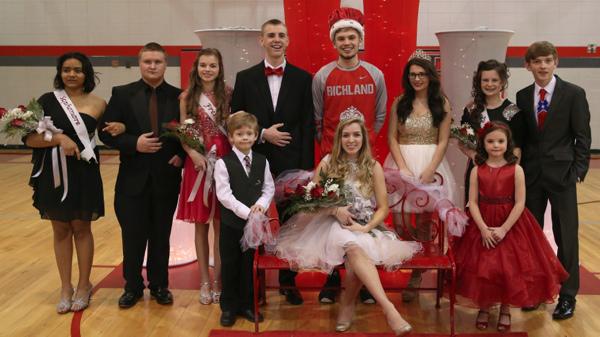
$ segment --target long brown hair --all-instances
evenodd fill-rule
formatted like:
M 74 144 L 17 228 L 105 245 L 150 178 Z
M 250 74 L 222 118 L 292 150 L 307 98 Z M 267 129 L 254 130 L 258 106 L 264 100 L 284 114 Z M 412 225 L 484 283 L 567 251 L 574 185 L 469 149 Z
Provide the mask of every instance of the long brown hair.
M 219 73 L 215 79 L 214 90 L 214 94 L 216 101 L 216 110 L 217 108 L 216 120 L 219 125 L 224 125 L 229 113 L 229 105 L 227 91 L 225 84 L 223 63 L 221 54 L 218 49 L 212 48 L 203 48 L 198 54 L 191 69 L 189 79 L 189 86 L 187 90 L 186 102 L 187 114 L 188 117 L 196 116 L 200 97 L 203 91 L 203 84 L 198 72 L 198 67 L 200 56 L 215 56 L 218 62 L 219 68 Z
M 336 129 L 331 156 L 327 168 L 327 175 L 338 178 L 345 178 L 350 172 L 349 160 L 345 158 L 345 154 L 341 144 L 342 134 L 344 128 L 349 125 L 356 123 L 360 126 L 362 137 L 362 145 L 357 157 L 356 163 L 358 166 L 358 171 L 355 176 L 360 184 L 360 192 L 366 197 L 371 195 L 373 191 L 373 175 L 372 171 L 375 161 L 372 156 L 368 138 L 367 130 L 362 119 L 356 118 L 351 118 L 346 120 L 340 121 Z

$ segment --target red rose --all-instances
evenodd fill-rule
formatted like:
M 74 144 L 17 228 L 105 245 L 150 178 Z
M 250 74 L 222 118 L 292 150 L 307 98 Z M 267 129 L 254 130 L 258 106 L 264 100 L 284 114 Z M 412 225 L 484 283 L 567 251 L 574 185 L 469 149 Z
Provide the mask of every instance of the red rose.
M 0 119 L 7 111 L 5 108 L 0 107 Z
M 15 119 L 11 121 L 11 126 L 17 127 L 21 127 L 24 123 L 25 122 L 21 119 Z
M 305 190 L 304 186 L 303 186 L 300 184 L 298 184 L 296 188 L 295 193 L 297 196 L 301 196 L 304 195 Z
M 336 194 L 337 193 L 333 191 L 329 191 L 331 192 L 328 192 L 327 196 L 330 198 L 334 198 L 337 197 Z
M 461 134 L 466 136 L 467 134 L 467 129 L 465 128 L 461 128 L 460 131 Z
M 321 197 L 324 191 L 323 187 L 318 185 L 311 190 L 311 195 L 313 198 L 317 198 Z
M 21 112 L 26 112 L 27 110 L 27 108 L 23 105 L 19 105 L 18 108 L 19 108 L 23 111 Z

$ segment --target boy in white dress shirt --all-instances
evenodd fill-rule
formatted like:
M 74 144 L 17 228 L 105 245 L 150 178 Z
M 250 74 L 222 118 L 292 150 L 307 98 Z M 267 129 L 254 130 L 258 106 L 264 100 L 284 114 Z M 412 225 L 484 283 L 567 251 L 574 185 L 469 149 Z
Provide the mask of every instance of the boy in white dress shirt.
M 215 167 L 216 196 L 220 202 L 221 216 L 220 241 L 220 252 L 222 267 L 222 290 L 220 305 L 222 312 L 219 323 L 223 326 L 232 326 L 235 322 L 237 314 L 252 322 L 256 320 L 262 321 L 262 314 L 255 317 L 253 309 L 252 265 L 254 253 L 254 249 L 242 251 L 240 243 L 246 223 L 250 214 L 254 212 L 264 212 L 268 209 L 274 194 L 274 183 L 270 171 L 268 162 L 264 156 L 251 150 L 258 136 L 258 124 L 255 116 L 243 111 L 239 111 L 229 117 L 227 121 L 227 126 L 229 141 L 232 146 L 232 151 L 217 161 Z

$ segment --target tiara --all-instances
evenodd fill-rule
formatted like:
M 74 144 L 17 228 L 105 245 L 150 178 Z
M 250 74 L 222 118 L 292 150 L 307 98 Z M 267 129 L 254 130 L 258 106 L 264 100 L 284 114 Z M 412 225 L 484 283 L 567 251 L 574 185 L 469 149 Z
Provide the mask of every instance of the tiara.
M 340 114 L 340 122 L 352 119 L 358 119 L 362 121 L 364 121 L 364 119 L 363 115 L 358 109 L 353 106 L 350 106 Z
M 410 55 L 409 60 L 417 58 L 426 60 L 427 61 L 432 62 L 432 58 L 425 52 L 421 49 L 417 49 Z

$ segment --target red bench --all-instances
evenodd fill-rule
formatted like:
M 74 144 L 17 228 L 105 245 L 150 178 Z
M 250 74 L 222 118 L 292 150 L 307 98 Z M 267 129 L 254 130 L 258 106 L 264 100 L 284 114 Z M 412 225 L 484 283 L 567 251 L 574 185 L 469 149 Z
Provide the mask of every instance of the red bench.
M 447 281 L 450 305 L 449 311 L 451 336 L 455 336 L 454 308 L 455 302 L 455 279 L 456 269 L 451 248 L 449 247 L 444 252 L 444 243 L 446 239 L 446 233 L 443 222 L 438 218 L 436 213 L 432 213 L 431 222 L 431 234 L 427 240 L 415 240 L 417 235 L 410 234 L 414 240 L 422 243 L 423 247 L 423 251 L 416 255 L 411 259 L 402 264 L 401 269 L 437 270 L 437 278 L 436 287 L 432 288 L 420 287 L 416 290 L 436 290 L 436 308 L 440 309 L 440 299 L 443 294 L 445 281 Z M 255 253 L 253 267 L 254 305 L 255 316 L 258 317 L 259 301 L 259 293 L 263 293 L 263 299 L 266 305 L 266 297 L 263 291 L 267 288 L 264 277 L 264 271 L 271 270 L 289 269 L 289 263 L 272 255 L 263 253 L 261 249 L 257 249 Z M 392 287 L 386 287 L 385 290 L 398 291 L 404 289 L 400 285 Z M 410 233 L 415 232 L 404 222 L 405 233 Z M 259 333 L 259 322 L 255 322 L 255 332 Z M 278 225 L 278 219 L 271 219 L 274 226 Z M 343 265 L 338 267 L 343 269 Z

